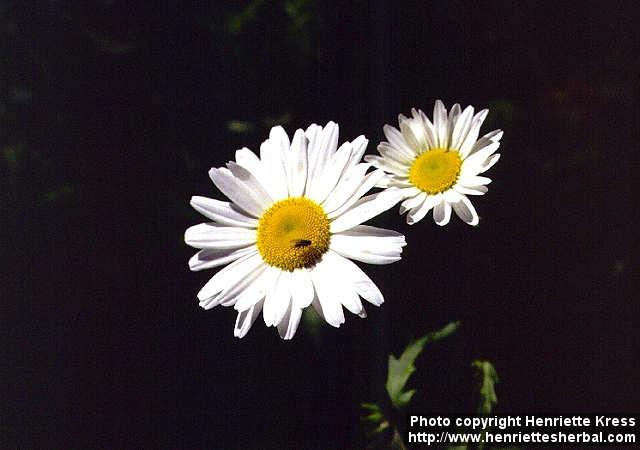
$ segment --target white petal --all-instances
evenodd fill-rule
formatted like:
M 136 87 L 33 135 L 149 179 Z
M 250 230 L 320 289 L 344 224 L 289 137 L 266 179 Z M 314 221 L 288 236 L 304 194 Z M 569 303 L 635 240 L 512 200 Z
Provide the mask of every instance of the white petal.
M 236 249 L 207 249 L 201 250 L 192 257 L 189 261 L 189 268 L 193 271 L 198 271 L 212 268 L 228 264 L 244 256 L 258 252 L 256 245 L 251 245 L 247 247 Z
M 463 159 L 466 158 L 476 142 L 478 138 L 480 128 L 486 117 L 488 113 L 488 109 L 484 109 L 476 114 L 474 117 L 468 133 L 461 144 L 460 148 L 460 152 Z
M 263 162 L 253 152 L 246 148 L 241 149 L 236 151 L 236 163 L 248 170 L 261 184 L 272 199 L 280 195 L 279 189 L 274 189 L 274 184 L 272 181 L 272 175 Z
M 469 186 L 458 183 L 453 187 L 456 191 L 462 194 L 469 195 L 484 195 L 489 189 L 482 185 L 476 186 Z
M 387 159 L 391 159 L 395 162 L 403 166 L 410 166 L 415 159 L 416 158 L 416 154 L 407 155 L 396 148 L 385 142 L 383 142 L 378 145 L 377 149 L 381 156 Z
M 352 151 L 351 156 L 347 164 L 347 167 L 353 167 L 360 163 L 361 161 L 369 141 L 365 137 L 364 135 L 359 135 L 352 143 Z
M 299 197 L 304 194 L 307 177 L 307 140 L 302 129 L 298 129 L 294 135 L 290 151 L 288 153 L 288 162 L 286 166 L 288 181 L 288 188 L 290 196 L 295 197 Z
M 236 151 L 235 157 L 236 163 L 243 167 L 247 170 L 260 182 L 262 186 L 273 199 L 274 192 L 270 189 L 271 179 L 263 164 L 255 153 L 245 147 Z
M 289 340 L 294 337 L 298 327 L 301 317 L 302 313 L 302 309 L 299 308 L 290 303 L 289 302 L 289 306 L 283 318 L 278 324 L 277 326 L 280 337 L 285 340 Z
M 461 179 L 467 178 L 473 176 L 483 173 L 490 169 L 500 158 L 500 154 L 495 154 L 490 156 L 486 156 L 485 150 L 491 150 L 491 146 L 486 148 L 474 154 L 463 162 L 460 175 Z
M 451 207 L 449 203 L 443 199 L 437 204 L 436 204 L 433 210 L 433 214 L 434 220 L 438 225 L 443 226 L 449 223 L 451 214 Z
M 309 306 L 313 300 L 314 294 L 314 290 L 309 271 L 305 269 L 294 270 L 291 279 L 291 283 L 290 285 L 293 304 L 299 308 L 305 308 Z
M 245 277 L 263 264 L 262 258 L 257 254 L 253 254 L 241 258 L 224 267 L 213 276 L 203 287 L 197 295 L 198 299 L 202 302 L 213 297 L 224 289 L 226 289 L 230 286 L 235 284 L 240 280 Z
M 474 143 L 472 147 L 467 156 L 468 157 L 485 147 L 492 144 L 492 143 L 500 141 L 500 140 L 503 135 L 503 130 L 495 130 L 489 133 L 488 133 Z
M 318 155 L 320 143 L 320 139 L 319 136 L 323 128 L 316 124 L 312 124 L 305 130 L 305 136 L 307 139 L 307 175 L 306 186 L 310 186 L 315 172 L 316 162 Z M 305 187 L 305 193 L 307 190 Z
M 246 335 L 260 313 L 263 305 L 263 301 L 261 301 L 247 309 L 247 310 L 239 312 L 236 321 L 234 329 L 234 337 L 242 338 Z
M 257 173 L 261 171 L 261 162 L 258 156 L 248 148 L 244 147 L 235 151 L 235 157 L 236 163 L 242 166 L 246 169 L 250 171 L 253 175 L 257 177 Z
M 224 225 L 255 228 L 258 222 L 256 219 L 244 214 L 232 204 L 228 202 L 225 202 L 200 196 L 193 196 L 190 202 L 191 206 L 197 211 L 206 217 L 214 221 Z
M 254 269 L 240 278 L 235 278 L 230 281 L 228 286 L 215 296 L 200 302 L 200 306 L 206 309 L 209 309 L 218 304 L 225 306 L 231 306 L 235 305 L 240 297 L 249 289 L 253 288 L 254 285 L 261 280 L 263 274 L 268 267 L 264 264 L 260 264 Z
M 392 159 L 380 156 L 374 155 L 365 155 L 365 161 L 372 164 L 374 167 L 382 169 L 390 173 L 401 176 L 407 176 L 409 171 L 409 166 L 398 162 Z
M 450 132 L 452 132 L 455 127 L 456 123 L 458 120 L 461 113 L 461 108 L 460 104 L 456 103 L 452 107 L 449 112 L 448 120 L 449 122 Z
M 251 191 L 244 183 L 237 178 L 226 168 L 219 168 L 221 169 L 212 168 L 209 172 L 210 177 L 218 189 L 236 204 L 240 208 L 249 214 L 255 217 L 259 217 L 267 205 L 263 203 L 265 199 L 262 195 Z
M 288 136 L 286 132 L 282 126 L 276 126 L 271 128 L 270 132 L 269 139 L 280 151 L 280 159 L 284 161 L 285 155 L 289 152 L 290 146 L 290 142 Z
M 431 137 L 425 127 L 416 109 L 412 109 L 412 119 L 407 119 L 406 124 L 410 129 L 417 143 L 416 151 L 419 152 L 431 147 L 432 141 Z
M 309 145 L 308 149 L 309 161 L 307 185 L 306 194 L 308 195 L 312 187 L 318 178 L 324 173 L 325 167 L 331 159 L 331 156 L 336 152 L 339 133 L 339 126 L 333 122 L 328 122 L 324 128 L 319 127 L 315 128 L 309 127 L 306 134 L 309 140 Z
M 383 128 L 383 131 L 390 145 L 408 157 L 411 155 L 415 154 L 414 150 L 407 144 L 403 135 L 399 130 L 389 125 L 385 125 Z
M 419 140 L 414 133 L 412 128 L 410 124 L 413 120 L 400 115 L 399 119 L 399 123 L 400 129 L 406 143 L 416 154 L 422 150 L 423 145 L 421 145 Z
M 365 176 L 362 182 L 349 198 L 338 208 L 332 211 L 327 210 L 329 219 L 333 219 L 342 215 L 360 200 L 362 196 L 374 187 L 385 175 L 382 170 L 376 170 L 371 172 Z
M 408 188 L 415 187 L 409 180 L 409 178 L 405 176 L 404 177 L 395 175 L 388 175 L 389 180 L 387 188 L 388 187 L 396 187 L 404 189 L 404 188 Z
M 339 271 L 339 264 L 338 266 L 326 263 L 323 268 L 328 278 L 332 281 L 333 295 L 335 300 L 336 300 L 348 310 L 354 314 L 361 315 L 363 308 L 360 298 L 353 285 L 348 278 L 344 277 L 344 274 Z
M 477 171 L 481 169 L 487 159 L 496 152 L 500 145 L 500 142 L 495 142 L 489 145 L 488 145 L 465 159 L 462 164 L 461 171 L 462 175 L 468 174 L 472 174 L 474 175 L 478 173 Z
M 437 134 L 434 126 L 432 122 L 428 119 L 426 115 L 422 110 L 417 110 L 413 117 L 419 117 L 424 127 L 425 131 L 425 136 L 427 140 L 428 148 L 433 148 L 437 147 Z
M 337 293 L 336 285 L 331 275 L 331 272 L 325 270 L 325 263 L 324 259 L 311 270 L 311 278 L 321 307 L 322 313 L 326 322 L 335 327 L 339 327 L 345 320 L 341 304 L 337 298 Z M 327 253 L 324 254 L 326 258 Z
M 314 178 L 312 185 L 307 193 L 308 197 L 312 199 L 318 203 L 322 203 L 336 186 L 350 158 L 352 150 L 351 143 L 345 142 L 331 157 L 322 174 Z
M 274 289 L 276 283 L 280 273 L 280 269 L 270 266 L 265 265 L 265 269 L 258 278 L 239 295 L 235 304 L 234 308 L 239 311 L 243 311 L 249 308 L 261 300 L 265 298 L 266 294 Z
M 237 227 L 227 227 L 211 222 L 207 223 L 203 223 L 189 227 L 185 232 L 184 238 L 185 243 L 195 248 L 235 249 L 247 246 L 256 243 L 256 230 L 252 229 Z
M 445 107 L 441 100 L 437 100 L 435 103 L 433 117 L 433 122 L 436 133 L 437 139 L 437 146 L 440 148 L 448 148 L 448 137 L 449 133 L 447 112 Z
M 440 202 L 440 196 L 436 195 L 428 195 L 425 199 L 421 204 L 413 208 L 407 215 L 407 224 L 412 225 L 423 219 L 426 215 L 436 204 Z
M 402 197 L 406 199 L 409 198 L 414 197 L 420 194 L 422 191 L 418 188 L 414 186 L 410 186 L 410 187 L 399 188 L 398 190 L 402 195 Z
M 364 180 L 366 171 L 372 166 L 366 163 L 361 163 L 348 169 L 332 193 L 330 194 L 322 205 L 325 211 L 328 213 L 332 212 L 339 208 L 353 196 L 356 191 L 362 184 Z
M 377 306 L 381 305 L 385 301 L 380 291 L 373 281 L 353 262 L 330 250 L 324 256 L 328 264 L 335 266 L 336 271 L 342 275 L 354 288 L 361 297 L 373 304 Z
M 361 317 L 366 317 L 362 303 L 358 294 L 352 289 L 348 290 L 345 290 L 341 298 L 341 302 L 344 307 L 352 313 L 357 315 Z
M 462 197 L 461 194 L 452 189 L 450 189 L 439 195 L 446 201 L 446 202 L 451 203 L 459 201 Z
M 364 197 L 355 203 L 353 207 L 339 217 L 332 221 L 330 229 L 332 233 L 336 233 L 347 230 L 372 218 L 391 208 L 402 199 L 402 194 L 397 190 L 389 189 L 387 190 Z
M 273 202 L 273 200 L 268 193 L 263 184 L 246 169 L 240 165 L 234 162 L 227 163 L 227 167 L 234 177 L 235 177 L 246 185 L 256 197 L 263 208 L 268 208 Z
M 400 233 L 393 230 L 366 225 L 359 225 L 341 233 L 341 235 L 347 236 L 364 237 L 380 237 L 392 239 L 398 242 L 405 242 L 405 237 Z
M 408 210 L 415 208 L 422 204 L 426 199 L 428 194 L 420 190 L 414 197 L 410 197 L 403 201 L 401 205 L 399 210 L 400 214 L 404 214 Z
M 484 164 L 481 167 L 479 172 L 477 173 L 483 173 L 490 169 L 496 163 L 497 163 L 500 158 L 501 154 L 494 154 L 486 160 Z
M 271 198 L 276 201 L 288 197 L 287 182 L 283 156 L 281 145 L 281 141 L 275 142 L 269 138 L 260 145 L 260 156 L 263 167 L 265 177 L 269 180 L 267 185 L 265 186 L 269 191 Z
M 481 176 L 466 176 L 461 178 L 459 181 L 462 184 L 466 186 L 477 186 L 490 184 L 492 180 L 489 178 Z
M 352 259 L 371 264 L 388 264 L 400 260 L 401 258 L 402 247 L 406 244 L 404 237 L 400 234 L 388 230 L 384 230 L 389 235 L 371 235 L 365 234 L 367 229 L 361 227 L 355 231 L 349 230 L 343 233 L 335 234 L 331 237 L 330 249 L 347 258 Z M 368 227 L 373 230 L 381 230 L 377 232 L 379 233 L 384 229 L 379 229 L 372 227 Z
M 451 140 L 449 148 L 455 149 L 459 149 L 464 140 L 469 132 L 469 131 L 473 117 L 474 109 L 472 106 L 467 106 L 458 118 L 452 131 Z
M 263 313 L 265 324 L 268 326 L 277 326 L 284 316 L 291 301 L 290 287 L 289 284 L 290 273 L 285 271 L 281 271 L 274 287 L 271 291 L 267 292 L 263 309 Z
M 472 204 L 466 196 L 462 195 L 459 201 L 451 204 L 455 212 L 461 220 L 470 225 L 478 225 L 479 219 L 476 211 Z
M 380 179 L 375 185 L 375 187 L 381 188 L 385 188 L 392 187 L 392 184 L 395 183 L 395 177 L 394 176 L 385 174 L 385 176 Z

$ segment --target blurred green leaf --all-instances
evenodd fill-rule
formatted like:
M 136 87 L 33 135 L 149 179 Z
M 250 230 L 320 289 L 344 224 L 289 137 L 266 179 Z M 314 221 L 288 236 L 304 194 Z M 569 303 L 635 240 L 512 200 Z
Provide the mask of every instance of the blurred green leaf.
M 229 16 L 226 21 L 226 27 L 228 32 L 232 35 L 237 35 L 244 29 L 247 24 L 254 20 L 260 7 L 264 4 L 264 0 L 253 0 L 246 5 L 242 10 Z
M 313 9 L 313 4 L 308 0 L 286 0 L 283 5 L 285 13 L 289 20 L 288 32 L 289 38 L 294 45 L 305 53 L 310 50 L 311 40 L 312 18 L 314 18 Z
M 488 361 L 477 360 L 472 362 L 472 366 L 475 372 L 474 375 L 478 384 L 479 404 L 478 403 L 477 413 L 485 416 L 489 415 L 498 401 L 494 386 L 499 382 L 497 372 L 492 364 Z
M 16 170 L 22 149 L 14 146 L 8 146 L 3 149 L 3 156 L 7 165 L 12 171 Z
M 235 120 L 232 120 L 227 123 L 228 128 L 231 132 L 239 134 L 243 134 L 251 131 L 254 129 L 254 125 L 251 122 Z
M 315 346 L 320 347 L 322 343 L 322 328 L 325 323 L 324 321 L 314 309 L 315 308 L 304 308 L 302 316 L 301 321 L 304 328 L 310 339 L 311 339 Z
M 45 202 L 49 204 L 54 206 L 71 202 L 77 197 L 77 191 L 74 187 L 69 184 L 65 184 L 45 193 L 44 198 Z
M 384 415 L 380 406 L 374 403 L 361 403 L 361 407 L 366 411 L 361 417 L 361 420 L 365 425 L 370 436 L 379 434 L 389 428 L 390 424 Z
M 415 341 L 409 344 L 399 358 L 396 358 L 392 355 L 389 356 L 389 363 L 386 387 L 388 394 L 394 407 L 398 409 L 405 407 L 410 401 L 416 391 L 415 389 L 406 390 L 406 385 L 410 377 L 416 369 L 414 363 L 416 359 L 424 349 L 426 344 L 438 341 L 450 335 L 456 331 L 461 323 L 453 322 L 441 329 L 430 333 Z

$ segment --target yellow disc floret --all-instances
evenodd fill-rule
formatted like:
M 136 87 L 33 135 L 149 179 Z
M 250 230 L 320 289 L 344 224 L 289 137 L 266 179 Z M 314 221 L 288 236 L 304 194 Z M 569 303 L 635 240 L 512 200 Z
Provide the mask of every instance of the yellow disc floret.
M 330 221 L 321 206 L 306 197 L 284 199 L 275 203 L 260 217 L 257 229 L 257 247 L 264 261 L 268 264 L 288 271 L 313 266 L 329 248 L 330 236 Z
M 462 161 L 457 151 L 437 148 L 426 151 L 416 158 L 411 167 L 409 173 L 409 179 L 412 184 L 423 191 L 429 194 L 436 194 L 446 191 L 454 185 L 459 175 Z

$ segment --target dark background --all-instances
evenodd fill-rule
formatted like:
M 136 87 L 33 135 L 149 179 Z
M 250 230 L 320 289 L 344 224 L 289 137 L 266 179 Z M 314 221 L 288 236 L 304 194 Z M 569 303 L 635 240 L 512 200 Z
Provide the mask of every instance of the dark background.
M 638 412 L 639 314 L 635 257 L 637 245 L 638 93 L 638 19 L 633 2 L 431 2 L 377 1 L 334 4 L 304 0 L 235 2 L 70 2 L 66 1 L 0 1 L 0 238 L 2 258 L 0 316 L 0 443 L 3 448 L 360 448 L 366 442 L 359 423 L 359 402 L 383 399 L 387 354 L 400 352 L 410 340 L 455 319 L 464 323 L 457 335 L 426 350 L 411 383 L 419 389 L 414 405 L 417 411 L 473 412 L 471 359 L 492 360 L 500 376 L 497 412 Z M 220 196 L 207 177 L 208 168 L 225 164 L 242 145 L 256 150 L 275 122 L 289 130 L 335 119 L 341 126 L 341 142 L 363 133 L 371 140 L 368 153 L 374 152 L 385 123 L 396 124 L 397 114 L 418 106 L 430 114 L 436 98 L 491 110 L 482 132 L 503 128 L 502 159 L 488 174 L 494 180 L 487 195 L 473 199 L 481 217 L 480 226 L 472 228 L 455 219 L 442 229 L 429 218 L 409 228 L 394 208 L 376 221 L 405 233 L 409 242 L 402 261 L 391 266 L 365 268 L 388 299 L 380 309 L 369 307 L 366 321 L 349 314 L 342 328 L 302 326 L 293 342 L 284 342 L 259 319 L 243 341 L 233 338 L 234 311 L 220 307 L 206 312 L 198 307 L 195 294 L 213 272 L 189 273 L 186 261 L 194 251 L 182 243 L 184 229 L 204 220 L 187 205 L 191 195 Z

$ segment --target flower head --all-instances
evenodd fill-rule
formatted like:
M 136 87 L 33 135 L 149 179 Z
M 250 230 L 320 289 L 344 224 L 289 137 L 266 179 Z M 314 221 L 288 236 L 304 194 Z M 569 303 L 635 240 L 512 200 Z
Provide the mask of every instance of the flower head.
M 314 124 L 296 131 L 291 141 L 281 126 L 272 128 L 269 138 L 261 145 L 259 157 L 247 148 L 236 151 L 235 160 L 220 168 L 212 168 L 209 173 L 213 182 L 231 201 L 227 202 L 196 196 L 191 199 L 191 206 L 212 221 L 190 227 L 185 233 L 185 243 L 201 250 L 190 259 L 189 266 L 193 271 L 223 266 L 198 293 L 199 305 L 208 310 L 217 305 L 234 306 L 238 313 L 234 333 L 238 338 L 245 335 L 261 312 L 267 326 L 276 326 L 282 338 L 291 339 L 296 332 L 303 309 L 311 305 L 330 324 L 337 327 L 345 321 L 343 307 L 364 318 L 365 312 L 360 297 L 378 306 L 384 301 L 380 290 L 352 260 L 375 264 L 387 264 L 399 260 L 406 239 L 400 233 L 361 224 L 395 205 L 402 198 L 396 189 L 363 196 L 386 176 L 381 169 L 366 173 L 372 165 L 360 162 L 368 142 L 363 135 L 338 147 L 338 125 L 330 121 L 324 128 Z
M 455 104 L 448 113 L 442 102 L 438 100 L 435 104 L 432 123 L 422 110 L 412 109 L 412 117 L 399 116 L 400 130 L 388 125 L 383 128 L 388 141 L 378 144 L 379 155 L 364 158 L 374 166 L 385 171 L 389 174 L 378 186 L 400 189 L 404 200 L 400 207 L 400 214 L 407 212 L 407 223 L 413 224 L 421 220 L 432 208 L 434 221 L 442 227 L 449 222 L 452 209 L 467 224 L 476 225 L 479 220 L 476 210 L 467 195 L 484 195 L 491 180 L 481 175 L 498 161 L 500 154 L 494 154 L 498 149 L 503 132 L 495 130 L 478 139 L 480 128 L 488 113 L 486 109 L 474 114 L 474 108 L 470 105 L 462 111 L 459 104 Z

